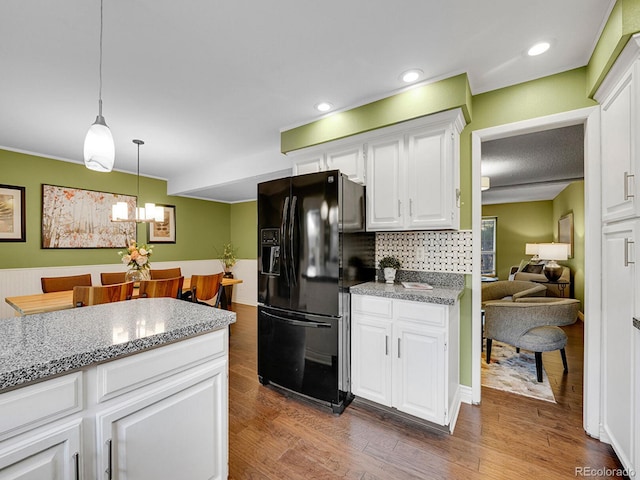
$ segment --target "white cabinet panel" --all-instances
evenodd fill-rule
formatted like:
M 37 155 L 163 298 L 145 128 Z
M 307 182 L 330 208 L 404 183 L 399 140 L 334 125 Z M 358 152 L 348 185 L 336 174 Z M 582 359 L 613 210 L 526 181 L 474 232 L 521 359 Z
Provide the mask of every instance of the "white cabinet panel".
M 604 428 L 618 456 L 625 467 L 631 464 L 632 452 L 632 420 L 635 411 L 633 390 L 635 370 L 633 352 L 633 331 L 634 297 L 637 293 L 637 268 L 635 262 L 638 258 L 639 246 L 640 219 L 609 225 L 603 229 L 603 319 L 603 412 Z
M 397 322 L 394 326 L 395 330 L 394 341 L 394 352 L 397 359 L 394 374 L 395 381 L 394 392 L 394 405 L 402 411 L 441 425 L 445 424 L 445 396 L 442 391 L 445 384 L 445 354 L 444 350 L 445 334 L 444 330 L 436 332 L 429 328 L 406 322 Z
M 360 184 L 365 184 L 365 174 L 364 153 L 362 144 L 358 143 L 357 144 L 327 151 L 325 158 L 326 170 L 337 170 L 346 175 L 350 180 Z
M 224 405 L 221 399 L 222 391 L 220 374 L 218 375 L 114 421 L 112 425 L 112 447 L 114 477 L 124 480 L 143 480 L 152 478 L 156 480 L 173 480 L 179 478 L 223 479 L 221 457 L 215 453 L 221 451 L 226 432 L 221 432 L 220 412 Z
M 55 429 L 48 429 L 44 427 L 36 430 L 29 440 L 19 437 L 3 444 L 0 454 L 0 480 L 72 480 L 77 478 L 75 469 L 81 469 L 79 456 L 80 451 L 81 437 L 80 420 L 68 425 Z
M 357 315 L 353 317 L 352 330 L 352 391 L 354 395 L 363 397 L 386 406 L 391 406 L 391 395 L 392 391 L 391 378 L 391 321 L 362 317 Z
M 367 170 L 368 174 L 367 187 L 367 213 L 366 218 L 368 230 L 394 230 L 401 229 L 404 224 L 404 209 L 402 192 L 404 172 L 404 146 L 403 137 L 395 137 L 379 139 L 368 143 L 367 158 Z

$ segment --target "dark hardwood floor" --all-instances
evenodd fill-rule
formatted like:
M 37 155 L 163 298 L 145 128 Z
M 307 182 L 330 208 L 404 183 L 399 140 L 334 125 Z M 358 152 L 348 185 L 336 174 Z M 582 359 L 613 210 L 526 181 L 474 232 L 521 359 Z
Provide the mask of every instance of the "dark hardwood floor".
M 256 369 L 256 308 L 236 303 L 237 323 L 231 326 L 230 349 L 229 479 L 334 479 L 339 478 L 369 480 L 380 479 L 576 479 L 576 468 L 590 468 L 591 478 L 621 478 L 595 474 L 594 470 L 621 468 L 610 446 L 588 437 L 582 427 L 582 403 L 583 327 L 580 322 L 566 329 L 569 339 L 567 351 L 570 372 L 564 376 L 559 352 L 544 353 L 543 360 L 558 404 L 531 399 L 486 388 L 482 392 L 482 404 L 478 406 L 463 404 L 453 435 L 443 434 L 361 405 L 352 404 L 338 417 L 326 409 L 292 398 L 258 383 Z

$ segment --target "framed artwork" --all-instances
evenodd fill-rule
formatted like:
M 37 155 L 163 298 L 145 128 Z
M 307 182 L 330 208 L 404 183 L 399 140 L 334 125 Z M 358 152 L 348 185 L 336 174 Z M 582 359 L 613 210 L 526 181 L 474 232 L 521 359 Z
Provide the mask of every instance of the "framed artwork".
M 137 197 L 133 196 L 67 187 L 42 184 L 42 207 L 41 244 L 43 249 L 61 249 L 70 248 L 74 249 L 89 248 L 126 248 L 131 240 L 136 238 L 136 222 L 112 222 L 111 217 L 113 205 L 118 202 L 127 202 L 131 219 L 135 209 Z
M 156 205 L 164 208 L 164 220 L 161 222 L 153 222 L 148 224 L 148 243 L 176 243 L 176 207 L 172 205 Z
M 25 195 L 25 187 L 6 185 L 0 185 L 0 242 L 26 242 L 26 224 Z
M 568 253 L 568 258 L 573 258 L 574 239 L 573 228 L 573 213 L 571 212 L 563 216 L 558 220 L 558 243 L 566 243 L 570 245 Z

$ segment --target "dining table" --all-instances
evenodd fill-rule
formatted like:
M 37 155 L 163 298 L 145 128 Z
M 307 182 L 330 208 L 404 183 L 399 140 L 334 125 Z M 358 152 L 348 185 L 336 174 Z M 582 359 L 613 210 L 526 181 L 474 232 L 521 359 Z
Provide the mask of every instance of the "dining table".
M 5 298 L 6 303 L 16 310 L 16 315 L 21 316 L 39 313 L 49 312 L 73 308 L 73 290 L 61 291 L 10 297 Z M 223 293 L 224 287 L 228 287 L 233 285 L 242 283 L 242 279 L 224 277 L 221 282 L 221 287 L 219 291 L 218 298 L 216 305 L 226 296 Z M 187 292 L 191 290 L 191 277 L 186 277 L 183 284 L 182 291 Z M 133 298 L 137 297 L 137 288 L 134 288 Z M 223 300 L 223 307 L 228 307 Z

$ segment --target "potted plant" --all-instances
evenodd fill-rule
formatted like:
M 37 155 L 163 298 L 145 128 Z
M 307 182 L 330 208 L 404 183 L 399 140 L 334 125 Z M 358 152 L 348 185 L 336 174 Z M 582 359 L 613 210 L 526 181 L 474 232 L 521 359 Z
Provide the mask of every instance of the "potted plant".
M 384 274 L 385 282 L 390 284 L 394 283 L 396 272 L 401 266 L 400 261 L 395 257 L 391 256 L 387 256 L 382 258 L 379 262 L 379 267 L 383 270 Z
M 237 248 L 234 248 L 231 242 L 230 242 L 223 245 L 221 257 L 221 261 L 223 265 L 225 273 L 225 277 L 229 277 L 232 278 L 233 276 L 231 269 L 237 262 Z

